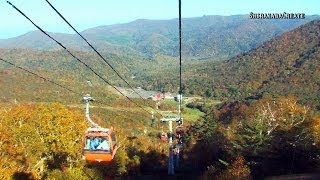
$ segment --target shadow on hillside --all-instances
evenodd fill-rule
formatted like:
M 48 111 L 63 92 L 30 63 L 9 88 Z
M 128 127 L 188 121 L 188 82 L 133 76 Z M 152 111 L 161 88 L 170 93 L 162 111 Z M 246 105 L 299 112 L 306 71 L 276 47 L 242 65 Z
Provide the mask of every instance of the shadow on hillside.
M 31 173 L 21 172 L 15 172 L 12 177 L 13 180 L 29 180 L 34 179 Z

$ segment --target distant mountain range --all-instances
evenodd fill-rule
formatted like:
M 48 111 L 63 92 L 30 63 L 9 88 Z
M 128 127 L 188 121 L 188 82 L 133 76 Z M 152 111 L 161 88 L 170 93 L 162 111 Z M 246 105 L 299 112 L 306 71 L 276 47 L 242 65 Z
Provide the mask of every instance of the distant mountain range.
M 192 18 L 184 18 L 182 23 L 183 47 L 183 54 L 185 58 L 208 59 L 225 59 L 247 51 L 260 45 L 264 42 L 282 33 L 293 29 L 312 20 L 319 18 L 320 16 L 308 16 L 304 19 L 294 20 L 289 19 L 285 20 L 250 19 L 248 15 L 235 15 L 233 16 L 207 16 Z M 100 50 L 110 53 L 136 55 L 148 57 L 154 57 L 158 55 L 178 56 L 178 19 L 166 20 L 151 20 L 141 19 L 129 23 L 104 26 L 89 29 L 81 32 L 91 43 Z M 0 48 L 28 48 L 46 50 L 55 50 L 60 47 L 37 30 L 17 37 L 8 39 L 0 40 Z M 87 50 L 88 46 L 75 34 L 49 33 L 55 38 L 66 46 L 72 49 L 83 50 Z
M 205 96 L 224 97 L 231 99 L 257 99 L 265 96 L 294 95 L 304 102 L 315 103 L 320 107 L 320 20 L 315 20 L 300 27 L 266 42 L 254 49 L 223 62 L 210 62 L 204 65 L 199 66 L 189 70 L 192 71 L 186 81 L 186 89 L 195 92 L 203 92 Z
M 184 59 L 183 66 L 183 91 L 185 95 L 201 95 L 218 99 L 239 100 L 245 99 L 249 100 L 258 99 L 264 96 L 295 95 L 302 101 L 316 104 L 320 110 L 320 20 L 315 20 L 302 25 L 290 31 L 284 32 L 285 30 L 302 23 L 295 20 L 284 21 L 280 20 L 269 21 L 265 20 L 248 20 L 243 16 L 232 16 L 228 17 L 218 17 L 219 21 L 224 18 L 225 23 L 219 24 L 221 29 L 230 32 L 234 29 L 238 29 L 231 40 L 240 42 L 234 46 L 227 46 L 226 36 L 205 45 L 201 43 L 194 43 L 198 46 L 203 46 L 211 50 L 218 47 L 220 58 L 234 56 L 226 60 L 213 61 L 214 57 L 208 56 L 212 60 L 202 61 L 191 59 Z M 104 50 L 103 55 L 134 87 L 141 87 L 148 90 L 178 92 L 178 58 L 166 55 L 167 43 L 154 54 L 148 48 L 143 51 L 139 50 L 141 43 L 149 41 L 147 34 L 145 39 L 130 41 L 135 38 L 119 38 L 120 34 L 125 35 L 135 35 L 139 28 L 135 28 L 139 23 L 144 25 L 140 32 L 157 32 L 162 35 L 170 26 L 175 27 L 176 20 L 164 21 L 139 20 L 128 24 L 94 28 L 83 32 L 85 36 L 96 44 L 107 44 L 98 48 Z M 85 92 L 87 88 L 85 84 L 88 79 L 96 85 L 98 93 L 103 94 L 105 85 L 81 64 L 71 57 L 63 50 L 57 50 L 57 46 L 44 38 L 39 32 L 33 32 L 16 38 L 5 40 L 8 49 L 0 49 L 0 57 L 32 70 L 65 85 L 70 86 Z M 25 73 L 6 64 L 0 63 L 0 73 L 5 77 L 9 76 L 12 80 L 0 79 L 0 90 L 4 97 L 14 97 L 18 94 L 22 97 L 34 98 L 34 88 L 41 88 L 41 85 L 29 85 L 28 76 L 24 77 Z M 126 86 L 117 76 L 113 71 L 92 52 L 86 50 L 84 43 L 80 43 L 80 39 L 72 38 L 76 35 L 52 34 L 58 39 L 65 42 L 69 46 L 83 51 L 72 50 L 76 56 L 83 60 L 116 86 Z M 211 29 L 199 25 L 205 23 L 198 20 L 210 19 L 214 22 L 218 21 L 216 16 L 186 19 L 183 24 L 188 29 L 196 28 Z M 193 35 L 185 39 L 184 44 L 191 42 L 206 32 L 202 30 L 197 32 L 184 32 L 184 38 L 188 33 Z M 266 24 L 271 28 L 273 32 L 284 33 L 272 38 L 270 31 L 260 27 L 267 27 Z M 201 55 L 189 54 L 194 58 L 205 57 L 206 53 L 201 50 Z M 235 24 L 232 29 L 230 19 L 234 22 L 242 19 L 242 23 Z M 229 33 L 211 30 L 211 35 Z M 268 37 L 264 34 L 269 34 L 269 40 L 263 42 L 262 39 Z M 26 49 L 18 49 L 28 45 L 35 45 Z M 244 34 L 249 35 L 245 41 L 238 40 L 245 38 Z M 245 50 L 232 50 L 242 46 Z M 138 43 L 134 46 L 128 46 L 134 42 Z M 230 54 L 226 54 L 226 49 L 230 49 Z M 11 50 L 8 41 L 13 44 Z M 40 47 L 45 50 L 34 50 Z M 28 86 L 32 90 L 25 90 Z M 43 92 L 51 94 L 49 90 Z M 151 44 L 145 47 L 152 48 Z M 111 37 L 116 37 L 112 42 Z M 235 55 L 239 51 L 243 53 Z M 163 27 L 161 32 L 160 23 Z M 17 43 L 20 38 L 21 44 Z M 144 57 L 151 55 L 155 57 Z M 177 31 L 172 28 L 172 32 Z M 25 95 L 21 92 L 29 94 Z

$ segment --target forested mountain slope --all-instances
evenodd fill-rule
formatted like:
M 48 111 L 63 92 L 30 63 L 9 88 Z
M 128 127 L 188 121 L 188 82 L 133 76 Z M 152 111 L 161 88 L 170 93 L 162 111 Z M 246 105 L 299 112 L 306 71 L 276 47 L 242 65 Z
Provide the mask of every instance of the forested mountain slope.
M 243 98 L 256 95 L 260 96 L 269 94 L 280 95 L 292 94 L 298 96 L 302 99 L 315 101 L 319 102 L 320 74 L 319 70 L 320 66 L 320 21 L 316 20 L 264 43 L 261 46 L 246 53 L 241 54 L 224 62 L 207 64 L 205 67 L 201 66 L 196 70 L 200 77 L 204 75 L 206 80 L 202 82 L 212 94 L 208 94 L 215 97 Z M 197 77 L 193 77 L 195 80 Z

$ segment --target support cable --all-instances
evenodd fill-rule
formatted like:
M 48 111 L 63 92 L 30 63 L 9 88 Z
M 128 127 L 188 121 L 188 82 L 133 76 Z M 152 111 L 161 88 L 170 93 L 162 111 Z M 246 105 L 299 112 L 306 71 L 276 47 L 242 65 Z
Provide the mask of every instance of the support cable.
M 111 86 L 123 96 L 126 97 L 129 101 L 133 103 L 144 111 L 151 115 L 152 115 L 152 113 L 148 111 L 140 105 L 135 102 L 130 98 L 124 94 L 117 88 L 114 86 L 108 81 L 99 74 L 96 72 L 88 65 L 84 62 L 82 61 L 73 54 L 63 45 L 58 41 L 52 37 L 41 28 L 37 25 L 27 16 L 19 9 L 10 2 L 8 1 L 6 2 L 9 4 L 16 10 L 33 24 L 38 29 L 47 36 L 54 41 L 69 53 L 70 55 L 81 63 L 94 73 L 97 76 L 101 79 L 106 83 Z
M 54 6 L 47 0 L 46 1 L 49 5 L 69 26 L 71 28 L 85 41 L 98 56 L 114 71 L 118 77 L 126 83 L 133 91 L 136 94 L 142 99 L 143 99 L 144 103 L 147 104 L 145 98 L 144 98 L 128 83 L 120 74 L 99 52 L 89 43 L 87 39 L 80 34 L 71 24 Z
M 82 96 L 84 95 L 71 89 L 58 83 L 57 83 L 54 81 L 39 75 L 27 69 L 23 68 L 22 67 L 17 65 L 13 63 L 8 61 L 1 58 L 0 59 L 0 60 L 17 68 L 24 71 L 37 77 L 51 83 L 64 89 L 70 92 L 80 96 Z M 127 119 L 129 119 L 134 120 L 132 119 L 127 117 L 114 111 L 112 113 L 116 115 L 117 116 Z M 103 104 L 103 101 L 102 102 Z
M 181 20 L 182 22 L 181 17 L 181 0 L 179 0 L 179 77 L 180 75 L 179 82 L 179 115 L 180 121 L 179 119 L 179 124 L 182 124 L 183 122 L 181 115 L 182 101 L 182 33 Z
M 1 58 L 0 59 L 0 60 L 15 67 L 24 71 L 37 77 L 49 82 L 62 88 L 68 91 L 81 96 L 83 95 L 71 89 L 64 86 L 53 81 L 49 79 L 39 75 L 31 71 L 21 67 L 10 62 Z

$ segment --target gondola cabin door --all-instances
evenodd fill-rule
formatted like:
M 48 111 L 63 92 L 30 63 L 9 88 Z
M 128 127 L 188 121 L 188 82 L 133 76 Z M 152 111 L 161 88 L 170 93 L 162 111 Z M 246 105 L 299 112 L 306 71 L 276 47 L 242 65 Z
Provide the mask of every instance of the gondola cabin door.
M 112 135 L 112 129 L 96 127 L 94 128 L 88 128 L 85 132 L 82 143 L 82 149 L 83 159 L 88 163 L 110 163 L 114 157 L 115 154 L 117 149 L 115 145 L 115 137 L 113 133 Z

